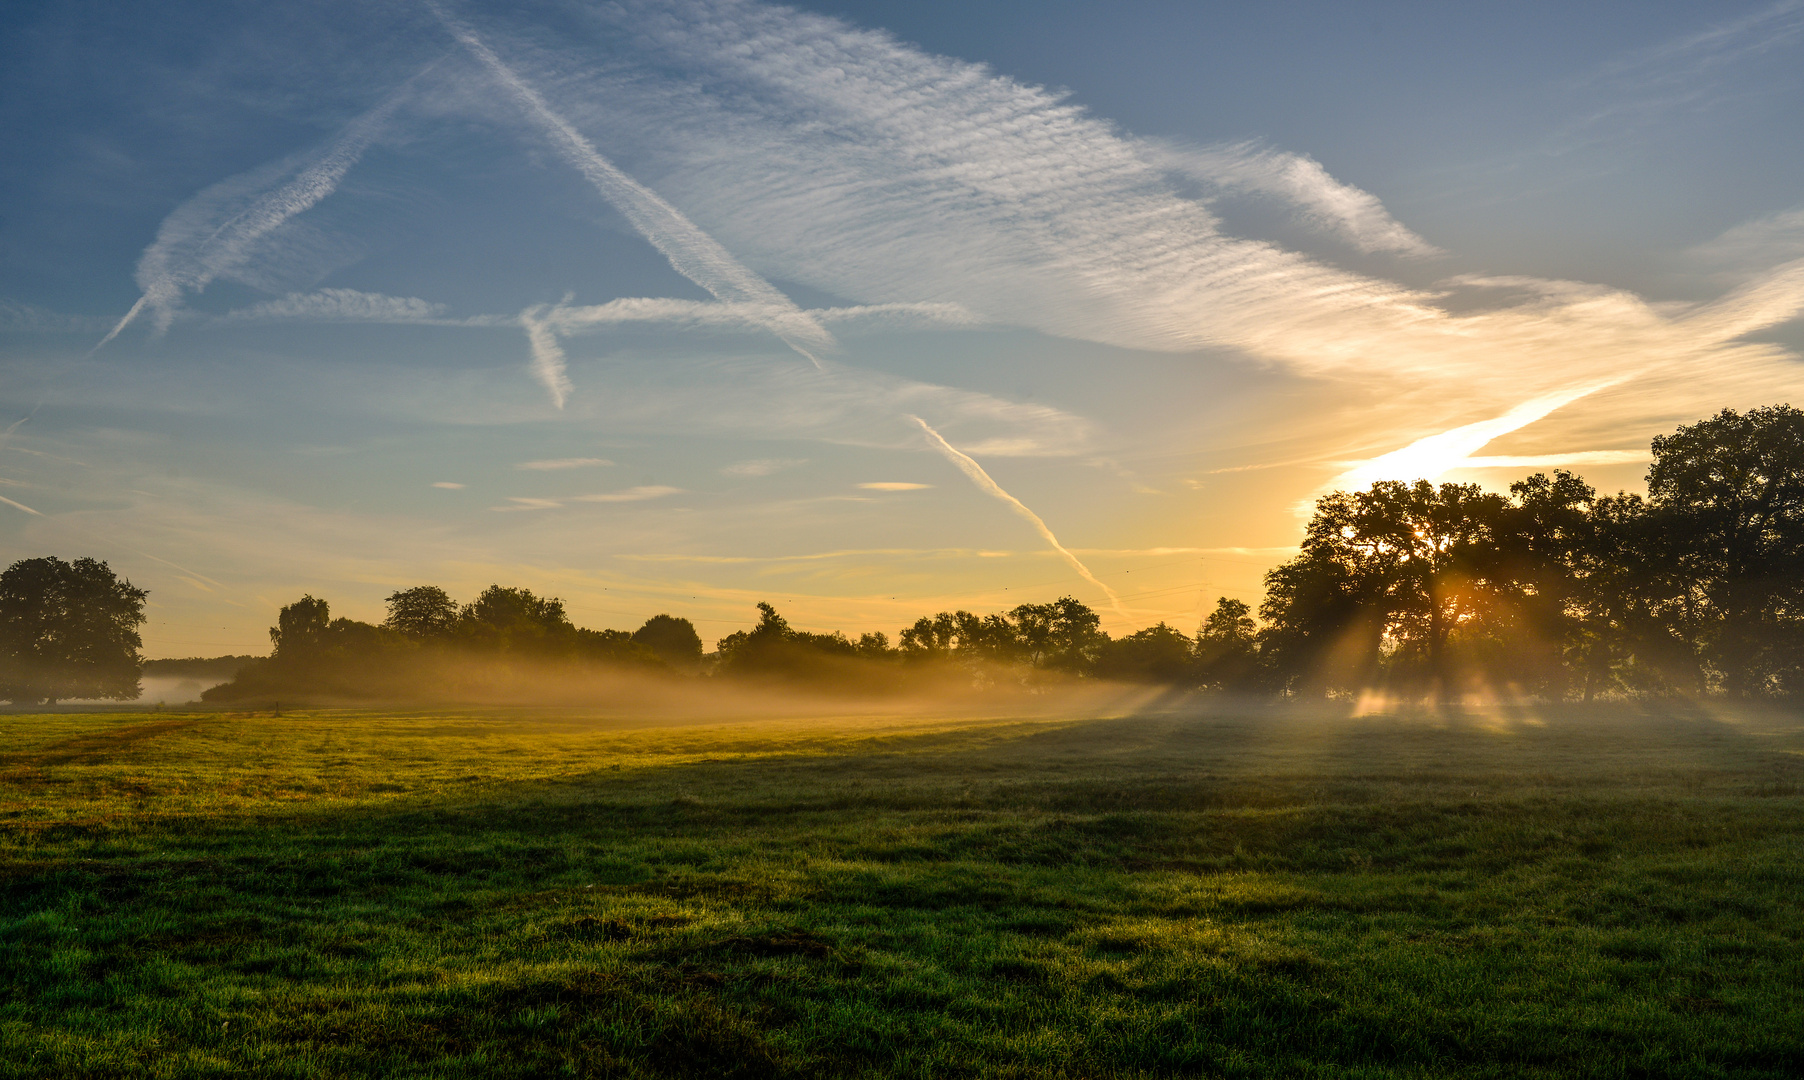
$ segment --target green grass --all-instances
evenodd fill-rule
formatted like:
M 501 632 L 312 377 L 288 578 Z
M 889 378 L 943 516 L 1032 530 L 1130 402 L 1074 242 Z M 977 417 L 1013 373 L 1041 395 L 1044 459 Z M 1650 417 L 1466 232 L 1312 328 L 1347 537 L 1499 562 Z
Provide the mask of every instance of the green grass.
M 546 713 L 72 714 L 0 718 L 0 1076 L 674 1076 L 1791 1077 L 1804 1074 L 1804 724 L 1792 717 L 1603 709 L 1354 719 L 1201 707 L 1189 713 L 937 720 L 875 715 L 700 724 Z

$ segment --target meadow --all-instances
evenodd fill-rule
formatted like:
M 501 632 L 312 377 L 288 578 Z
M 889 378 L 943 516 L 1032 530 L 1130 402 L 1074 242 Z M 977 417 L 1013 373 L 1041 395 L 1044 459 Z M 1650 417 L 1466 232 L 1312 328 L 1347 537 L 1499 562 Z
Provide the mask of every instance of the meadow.
M 151 1076 L 400 1077 L 683 1076 L 1072 1077 L 1792 1077 L 1804 1074 L 1804 725 L 1793 715 L 1672 706 L 1613 705 L 1367 716 L 1215 702 L 1075 700 L 970 712 L 820 706 L 719 719 L 569 710 L 74 713 L 0 716 L 0 1077 Z

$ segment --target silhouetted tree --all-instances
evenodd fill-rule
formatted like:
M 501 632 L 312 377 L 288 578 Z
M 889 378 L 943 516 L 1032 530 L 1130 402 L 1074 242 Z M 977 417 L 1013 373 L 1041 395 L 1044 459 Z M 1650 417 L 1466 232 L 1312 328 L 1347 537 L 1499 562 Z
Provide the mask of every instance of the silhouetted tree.
M 843 662 L 858 658 L 860 648 L 840 633 L 822 634 L 793 630 L 771 604 L 759 602 L 760 621 L 751 631 L 739 631 L 718 641 L 716 669 L 718 674 L 738 676 L 780 677 L 791 679 L 841 681 L 851 677 Z
M 1701 655 L 1715 668 L 1730 696 L 1746 697 L 1776 692 L 1804 659 L 1800 630 L 1804 622 L 1804 413 L 1786 404 L 1738 413 L 1732 409 L 1653 441 L 1654 460 L 1647 477 L 1650 501 L 1659 520 L 1671 575 L 1682 588 L 1673 608 L 1689 617 Z
M 1193 674 L 1193 660 L 1190 639 L 1179 631 L 1162 622 L 1106 644 L 1101 650 L 1095 670 L 1102 677 L 1135 682 L 1159 683 L 1177 686 L 1190 682 Z
M 717 641 L 716 652 L 716 672 L 723 674 L 767 673 L 783 666 L 780 655 L 792 632 L 786 620 L 768 602 L 760 602 L 756 605 L 760 613 L 759 623 L 750 631 L 737 631 Z
M 383 626 L 415 640 L 441 639 L 447 637 L 455 630 L 459 616 L 459 607 L 444 589 L 436 586 L 419 586 L 395 592 L 387 598 L 388 616 Z
M 910 660 L 932 659 L 943 659 L 949 655 L 957 640 L 958 620 L 953 612 L 941 612 L 934 616 L 922 616 L 899 634 L 898 649 Z
M 992 614 L 981 616 L 962 610 L 953 614 L 955 642 L 959 653 L 967 658 L 997 665 L 1016 663 L 1023 659 L 1023 639 L 1020 626 L 1010 615 Z
M 1023 604 L 1009 611 L 1021 655 L 1034 667 L 1083 675 L 1091 671 L 1109 639 L 1100 629 L 1100 618 L 1095 611 L 1073 597 L 1064 596 L 1048 604 Z
M 1399 689 L 1448 693 L 1461 673 L 1456 659 L 1477 660 L 1501 641 L 1516 583 L 1508 575 L 1503 541 L 1509 505 L 1504 498 L 1473 485 L 1379 482 L 1366 492 L 1335 492 L 1320 499 L 1306 531 L 1302 555 L 1267 574 L 1268 596 L 1260 611 L 1268 626 L 1263 641 L 1277 667 L 1293 685 L 1349 689 L 1374 685 L 1381 671 Z
M 1022 644 L 1019 630 L 1008 615 L 995 614 L 980 616 L 964 609 L 920 618 L 901 632 L 898 646 L 905 656 L 911 659 L 949 659 L 955 656 L 960 660 L 1004 664 L 1021 660 Z
M 1556 698 L 1564 685 L 1574 684 L 1583 701 L 1620 687 L 1649 690 L 1697 689 L 1700 675 L 1681 596 L 1685 590 L 1667 553 L 1672 540 L 1645 500 L 1633 494 L 1600 497 L 1581 479 L 1561 470 L 1551 478 L 1539 473 L 1511 485 L 1516 504 L 1511 568 L 1523 585 L 1530 641 L 1557 643 L 1567 669 L 1566 679 L 1544 678 L 1541 691 Z
M 146 620 L 143 611 L 148 592 L 118 578 L 104 562 L 82 557 L 71 563 L 52 557 L 16 561 L 0 577 L 0 696 L 20 705 L 74 698 L 136 699 L 140 693 L 139 626 Z
M 703 643 L 689 619 L 674 617 L 668 614 L 658 614 L 647 620 L 632 636 L 632 640 L 644 646 L 673 668 L 690 672 L 699 665 L 703 654 Z
M 491 585 L 474 601 L 462 608 L 458 616 L 457 636 L 466 643 L 498 651 L 545 655 L 570 650 L 574 645 L 574 626 L 567 616 L 560 598 L 540 598 L 527 589 Z
M 577 627 L 571 634 L 572 657 L 577 660 L 615 665 L 667 671 L 673 666 L 652 649 L 627 632 L 613 629 L 595 630 Z
M 1704 691 L 1705 677 L 1697 647 L 1697 611 L 1671 550 L 1678 538 L 1667 535 L 1663 522 L 1640 495 L 1621 493 L 1592 502 L 1593 544 L 1580 574 L 1579 589 L 1584 605 L 1584 628 L 1598 645 L 1582 674 L 1584 700 L 1616 688 L 1664 696 L 1676 693 L 1693 696 Z
M 245 665 L 231 683 L 209 689 L 202 700 L 223 701 L 265 698 L 278 701 L 285 695 L 305 696 L 323 694 L 338 697 L 366 697 L 380 692 L 401 675 L 401 655 L 418 649 L 394 629 L 347 618 L 331 618 L 329 602 L 308 595 L 278 610 L 277 625 L 269 629 L 273 650 L 268 660 Z
M 294 661 L 319 653 L 328 646 L 331 620 L 328 602 L 305 593 L 302 599 L 281 608 L 278 613 L 277 625 L 269 630 L 274 659 Z
M 1068 595 L 1048 604 L 1022 604 L 1007 612 L 982 616 L 963 610 L 923 616 L 901 632 L 897 647 L 904 659 L 916 661 L 948 660 L 1000 666 L 1022 663 L 1032 668 L 1086 674 L 1097 664 L 1109 639 L 1099 628 L 1100 619 L 1093 610 Z
M 1193 683 L 1206 688 L 1233 691 L 1250 691 L 1260 688 L 1260 658 L 1258 648 L 1257 626 L 1248 603 L 1226 597 L 1220 597 L 1215 608 L 1199 627 L 1193 645 Z

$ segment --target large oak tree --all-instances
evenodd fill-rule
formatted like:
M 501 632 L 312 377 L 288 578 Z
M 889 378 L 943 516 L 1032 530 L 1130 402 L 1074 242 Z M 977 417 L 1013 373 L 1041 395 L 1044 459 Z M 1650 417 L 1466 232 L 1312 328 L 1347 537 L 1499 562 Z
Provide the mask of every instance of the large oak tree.
M 17 561 L 0 575 L 0 696 L 16 704 L 34 704 L 72 698 L 135 699 L 140 695 L 140 636 L 136 628 L 143 623 L 147 592 L 116 576 L 106 563 L 85 557 L 72 562 L 48 557 Z

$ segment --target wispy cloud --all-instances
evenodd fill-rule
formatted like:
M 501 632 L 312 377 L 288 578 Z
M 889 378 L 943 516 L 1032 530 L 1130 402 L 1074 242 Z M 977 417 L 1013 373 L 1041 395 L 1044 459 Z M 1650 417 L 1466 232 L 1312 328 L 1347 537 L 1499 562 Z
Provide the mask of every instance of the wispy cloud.
M 644 501 L 681 493 L 683 489 L 671 486 L 659 485 L 643 485 L 621 491 L 575 496 L 568 501 L 594 503 L 620 503 Z
M 1307 376 L 1387 386 L 1429 401 L 1450 420 L 1632 369 L 1645 393 L 1600 395 L 1585 407 L 1614 415 L 1619 429 L 1732 399 L 1804 389 L 1785 349 L 1743 337 L 1794 315 L 1804 303 L 1804 275 L 1781 265 L 1742 282 L 1739 292 L 1688 311 L 1619 290 L 1557 282 L 1510 285 L 1464 277 L 1434 292 L 1337 267 L 1273 244 L 1225 235 L 1206 203 L 1182 195 L 1172 170 L 1205 177 L 1219 189 L 1268 193 L 1363 250 L 1429 255 L 1433 250 L 1370 195 L 1335 178 L 1313 158 L 1250 143 L 1154 149 L 1052 94 L 822 16 L 728 0 L 568 8 L 571 32 L 552 45 L 447 19 L 447 26 L 545 141 L 715 303 L 641 297 L 585 307 L 561 302 L 483 321 L 525 327 L 535 375 L 561 408 L 571 400 L 571 335 L 626 324 L 771 331 L 822 367 L 829 389 L 796 395 L 817 405 L 852 381 L 819 358 L 835 341 L 828 328 L 1005 325 L 1142 350 L 1231 352 Z M 323 294 L 258 306 L 263 312 L 428 320 L 445 314 L 427 301 L 393 297 L 391 305 Z M 1792 27 L 1796 5 L 1777 5 L 1757 20 L 1678 51 L 1686 56 L 1735 56 L 1761 29 Z M 972 453 L 1044 452 L 1043 436 L 953 434 Z M 804 310 L 769 283 L 774 276 L 850 298 L 849 307 Z M 867 379 L 864 398 L 952 423 Z M 295 186 L 304 171 L 239 187 L 260 197 Z M 608 402 L 603 409 L 649 414 L 658 403 Z
M 463 490 L 467 485 L 460 482 L 444 481 L 432 482 L 430 487 L 446 490 Z
M 1607 103 L 1588 111 L 1562 127 L 1550 143 L 1555 152 L 1568 151 L 1576 146 L 1622 137 L 1681 110 L 1703 110 L 1729 94 L 1727 76 L 1768 54 L 1796 46 L 1804 37 L 1804 1 L 1780 0 L 1756 11 L 1716 23 L 1705 30 L 1622 56 L 1566 88 L 1568 93 L 1600 97 Z
M 626 561 L 659 563 L 663 562 L 721 564 L 804 562 L 867 558 L 872 556 L 944 559 L 959 559 L 1013 554 L 989 552 L 966 548 L 859 548 L 797 554 L 766 556 L 690 554 L 680 553 L 622 553 L 613 557 Z
M 684 489 L 662 485 L 642 485 L 620 491 L 553 498 L 537 497 L 508 497 L 507 501 L 512 505 L 490 507 L 495 511 L 532 511 L 562 509 L 573 503 L 626 503 L 646 501 L 680 493 Z
M 1711 269 L 1732 273 L 1766 272 L 1778 265 L 1804 257 L 1804 206 L 1791 209 L 1733 227 L 1711 241 L 1694 247 L 1686 253 L 1690 262 Z
M 1737 340 L 1760 320 L 1782 316 L 1799 285 L 1783 275 L 1763 281 L 1767 303 L 1737 302 L 1737 319 L 1684 320 L 1685 312 L 1622 290 L 1545 288 L 1491 293 L 1470 282 L 1433 292 L 1341 268 L 1270 243 L 1225 235 L 1207 205 L 1183 196 L 1145 146 L 1052 94 L 831 19 L 787 9 L 716 0 L 675 0 L 653 8 L 636 2 L 582 10 L 599 43 L 625 33 L 634 45 L 597 66 L 578 51 L 527 56 L 572 123 L 632 155 L 645 182 L 760 271 L 869 304 L 957 301 L 975 320 L 1129 348 L 1176 352 L 1225 349 L 1299 373 L 1431 395 L 1442 413 L 1468 412 L 1632 370 L 1648 392 L 1596 398 L 1587 408 L 1611 410 L 1621 426 L 1804 384 L 1779 347 Z M 1293 155 L 1241 146 L 1209 164 L 1230 183 L 1281 189 L 1343 235 L 1374 249 L 1425 250 L 1374 201 Z
M 760 477 L 770 475 L 782 470 L 799 466 L 806 463 L 806 459 L 788 459 L 765 458 L 743 460 L 724 467 L 720 470 L 722 475 L 741 477 Z
M 571 432 L 605 433 L 609 439 L 663 435 L 754 440 L 737 453 L 758 460 L 799 461 L 810 456 L 801 442 L 909 451 L 919 446 L 921 435 L 906 415 L 921 414 L 961 447 L 988 457 L 1059 457 L 1092 453 L 1102 433 L 1096 421 L 1045 402 L 1024 401 L 827 361 L 823 372 L 771 340 L 763 353 L 697 351 L 680 340 L 640 341 L 611 351 L 604 362 L 573 351 L 572 369 L 582 372 L 591 392 L 573 398 L 561 416 Z M 481 365 L 449 370 L 374 351 L 354 364 L 321 364 L 272 352 L 256 365 L 215 369 L 204 389 L 210 408 L 234 409 L 262 394 L 279 394 L 284 408 L 347 413 L 387 422 L 449 424 L 474 430 L 544 421 L 547 412 L 537 387 L 527 387 L 511 367 Z M 183 413 L 194 408 L 195 390 L 173 382 L 156 366 L 121 360 L 103 364 L 106 376 L 84 390 L 88 403 L 142 410 L 150 405 Z M 512 446 L 497 451 L 506 470 L 527 457 Z
M 528 309 L 528 317 L 565 336 L 637 324 L 672 330 L 768 331 L 772 321 L 786 316 L 786 310 L 760 304 L 659 298 L 621 298 L 597 305 L 538 305 Z M 492 314 L 452 317 L 444 304 L 413 297 L 399 297 L 342 288 L 328 288 L 307 292 L 294 292 L 276 300 L 261 302 L 219 316 L 222 321 L 306 320 L 311 321 L 404 323 L 487 328 L 521 326 L 521 316 Z M 803 309 L 810 318 L 855 334 L 973 327 L 980 322 L 959 304 L 933 302 L 884 304 Z M 0 299 L 0 330 L 70 330 L 106 325 L 105 320 L 66 316 Z
M 865 482 L 857 485 L 860 489 L 887 492 L 899 492 L 929 489 L 934 485 L 909 482 Z
M 40 517 L 44 516 L 41 512 L 22 503 L 0 495 L 0 504 L 4 504 L 31 515 Z
M 789 311 L 764 304 L 656 298 L 624 298 L 597 305 L 535 305 L 516 315 L 485 314 L 453 317 L 446 305 L 412 297 L 401 297 L 341 288 L 299 292 L 232 311 L 216 320 L 221 322 L 298 321 L 390 323 L 476 328 L 517 327 L 527 332 L 533 377 L 550 392 L 555 406 L 562 409 L 573 389 L 563 337 L 637 324 L 678 331 L 769 331 L 774 320 L 786 319 Z M 968 311 L 954 303 L 897 303 L 806 310 L 806 314 L 820 323 L 838 325 L 855 334 L 970 327 L 978 324 Z M 825 370 L 822 361 L 804 352 L 818 369 Z
M 1688 333 L 1701 346 L 1729 342 L 1744 335 L 1791 320 L 1804 310 L 1804 257 L 1780 265 L 1754 278 L 1717 301 L 1702 305 L 1675 320 L 1676 329 Z
M 1395 219 L 1374 195 L 1336 179 L 1317 161 L 1308 155 L 1278 150 L 1253 141 L 1192 147 L 1160 142 L 1146 142 L 1145 153 L 1155 164 L 1201 181 L 1221 191 L 1257 194 L 1277 198 L 1290 204 L 1303 222 L 1336 236 L 1362 251 L 1390 253 L 1415 257 L 1435 256 L 1443 253 Z
M 1506 455 L 1472 456 L 1460 459 L 1454 469 L 1476 469 L 1569 468 L 1590 465 L 1606 465 L 1648 462 L 1652 460 L 1651 450 L 1609 450 L 1530 455 Z
M 509 502 L 515 505 L 490 507 L 491 510 L 504 512 L 513 511 L 532 511 L 558 509 L 562 507 L 563 503 L 554 499 L 534 497 L 507 497 Z
M 587 457 L 536 460 L 518 463 L 515 468 L 520 470 L 543 471 L 564 470 L 582 468 L 613 466 L 614 462 L 608 459 Z
M 51 334 L 92 332 L 105 329 L 112 321 L 99 317 L 63 314 L 35 305 L 0 296 L 0 333 L 36 333 Z

